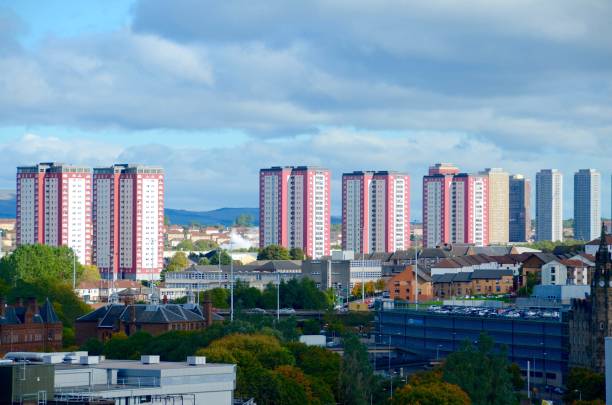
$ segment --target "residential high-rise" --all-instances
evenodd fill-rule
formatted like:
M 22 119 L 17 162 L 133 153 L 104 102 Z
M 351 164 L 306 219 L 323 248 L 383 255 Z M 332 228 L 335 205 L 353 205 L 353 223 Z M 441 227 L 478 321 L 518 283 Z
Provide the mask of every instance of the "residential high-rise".
M 489 244 L 489 188 L 488 184 L 489 178 L 486 173 L 472 174 L 461 173 L 454 176 L 451 185 L 450 201 L 451 211 L 450 217 L 451 239 L 451 243 L 460 243 L 473 244 L 477 246 L 485 246 Z
M 553 241 L 559 241 L 563 240 L 563 209 L 562 211 L 563 196 L 562 173 L 555 169 L 544 169 L 536 174 L 536 241 L 546 240 Z
M 589 241 L 597 238 L 601 227 L 601 175 L 596 169 L 582 169 L 574 174 L 574 239 L 578 240 Z
M 40 163 L 35 166 L 17 167 L 16 186 L 17 195 L 16 218 L 16 237 L 18 245 L 39 243 L 54 246 L 66 245 L 75 251 L 80 263 L 91 264 L 91 169 L 84 167 L 67 165 L 59 163 Z
M 509 243 L 509 177 L 508 173 L 499 168 L 487 168 L 485 171 L 488 176 L 489 196 L 489 211 L 488 215 L 489 225 L 489 243 L 495 245 L 503 245 Z
M 520 174 L 516 174 L 511 176 L 509 180 L 509 242 L 524 242 L 529 240 L 531 236 L 531 211 L 530 207 L 531 197 L 531 181 Z
M 306 255 L 314 259 L 330 254 L 330 216 L 331 212 L 330 189 L 330 173 L 327 169 L 305 166 L 296 167 L 275 167 L 260 170 L 260 247 L 276 244 L 289 248 L 302 248 Z
M 408 175 L 395 172 L 383 171 L 357 171 L 343 174 L 342 183 L 342 221 L 343 249 L 361 253 L 378 252 L 393 252 L 407 249 L 410 244 L 410 179 Z
M 118 164 L 107 168 L 95 168 L 93 176 L 93 231 L 94 261 L 104 278 L 112 278 L 112 273 L 116 272 L 116 278 L 139 280 L 159 279 L 163 264 L 164 181 L 164 174 L 162 168 L 136 165 Z
M 429 168 L 428 175 L 423 177 L 423 241 L 424 247 L 433 247 L 451 242 L 450 216 L 451 214 L 450 206 L 450 189 L 453 176 L 459 172 L 459 168 L 447 163 L 438 163 Z

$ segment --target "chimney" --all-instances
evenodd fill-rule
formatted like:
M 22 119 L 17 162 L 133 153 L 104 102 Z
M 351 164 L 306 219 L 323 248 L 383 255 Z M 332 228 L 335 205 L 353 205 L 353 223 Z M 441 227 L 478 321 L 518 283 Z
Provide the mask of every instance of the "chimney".
M 4 317 L 5 315 L 5 310 L 6 302 L 4 297 L 0 297 L 0 317 Z
M 36 298 L 30 296 L 27 300 L 27 305 L 25 315 L 25 323 L 31 323 L 33 322 L 33 318 L 37 311 L 37 305 Z
M 163 297 L 162 301 L 165 306 L 168 302 L 168 299 L 166 294 L 164 294 Z
M 204 294 L 203 309 L 205 320 L 205 324 L 207 327 L 212 325 L 213 320 L 212 303 L 209 292 L 205 292 Z
M 136 306 L 135 304 L 131 304 L 130 309 L 130 322 L 133 324 L 137 323 L 136 322 Z

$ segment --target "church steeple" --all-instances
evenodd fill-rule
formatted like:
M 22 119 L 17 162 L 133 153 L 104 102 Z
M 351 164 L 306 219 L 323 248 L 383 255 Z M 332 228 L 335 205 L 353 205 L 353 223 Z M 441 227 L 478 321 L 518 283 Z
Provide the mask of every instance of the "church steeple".
M 605 226 L 606 225 L 602 224 L 599 248 L 596 254 L 596 264 L 603 266 L 611 261 L 607 243 L 606 239 Z

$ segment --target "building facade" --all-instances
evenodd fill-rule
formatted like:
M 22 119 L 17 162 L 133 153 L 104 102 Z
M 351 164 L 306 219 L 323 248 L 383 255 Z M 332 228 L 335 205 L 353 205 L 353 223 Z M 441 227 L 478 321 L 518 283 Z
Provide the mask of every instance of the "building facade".
M 487 246 L 489 243 L 489 195 L 488 176 L 483 174 L 471 174 L 461 173 L 454 176 L 451 185 L 451 193 L 450 201 L 451 207 L 450 220 L 451 236 L 450 241 L 454 244 L 473 244 L 477 246 Z
M 574 174 L 574 239 L 579 240 L 588 241 L 597 238 L 601 225 L 601 175 L 597 170 L 591 169 L 582 169 Z
M 556 169 L 544 169 L 536 174 L 536 240 L 563 241 L 563 177 L 560 171 Z
M 444 244 L 450 243 L 451 239 L 451 185 L 454 175 L 459 173 L 459 169 L 451 164 L 445 163 L 438 163 L 429 168 L 428 175 L 423 177 L 423 247 L 435 247 Z
M 386 283 L 386 289 L 389 293 L 389 298 L 393 300 L 401 300 L 414 302 L 416 297 L 417 285 L 415 282 L 415 275 L 414 266 L 406 266 L 402 272 L 395 274 L 388 279 Z M 433 296 L 432 281 L 428 274 L 422 271 L 418 271 L 418 301 L 429 301 Z
M 62 346 L 62 336 L 63 326 L 49 300 L 39 307 L 35 298 L 29 298 L 26 302 L 19 298 L 14 306 L 7 306 L 4 299 L 0 297 L 0 355 L 5 353 L 19 351 L 40 351 L 59 350 Z
M 17 245 L 40 243 L 52 246 L 68 246 L 74 251 L 81 263 L 86 264 L 91 264 L 91 254 L 92 227 L 91 218 L 91 169 L 84 167 L 67 165 L 59 163 L 41 163 L 34 166 L 17 168 L 16 185 L 17 194 L 16 213 L 16 235 Z
M 489 209 L 488 211 L 489 225 L 488 231 L 489 235 L 489 244 L 502 245 L 508 244 L 509 240 L 509 177 L 508 173 L 499 168 L 487 168 L 485 171 L 488 177 L 489 197 L 488 203 Z
M 410 177 L 406 174 L 385 171 L 379 172 L 361 172 L 343 173 L 342 184 L 342 242 L 343 250 L 349 250 L 360 253 L 381 252 L 393 252 L 407 249 L 410 245 Z
M 107 168 L 95 168 L 93 176 L 93 241 L 94 261 L 104 278 L 121 278 L 137 280 L 159 279 L 163 264 L 164 181 L 163 168 L 123 164 L 118 164 Z
M 531 181 L 518 173 L 509 177 L 509 222 L 508 229 L 510 242 L 522 242 L 529 241 L 531 237 Z
M 330 174 L 329 170 L 321 168 L 305 166 L 296 167 L 275 167 L 260 170 L 259 196 L 260 200 L 260 248 L 275 244 L 290 248 L 301 248 L 308 257 L 315 258 L 330 254 L 330 217 L 331 213 Z
M 570 354 L 569 359 L 570 367 L 586 367 L 603 374 L 605 367 L 605 355 L 604 338 L 612 335 L 612 283 L 612 259 L 605 241 L 605 234 L 602 226 L 599 248 L 596 255 L 596 266 L 591 279 L 591 295 L 584 299 L 577 299 L 572 302 L 572 310 L 569 321 L 570 337 Z

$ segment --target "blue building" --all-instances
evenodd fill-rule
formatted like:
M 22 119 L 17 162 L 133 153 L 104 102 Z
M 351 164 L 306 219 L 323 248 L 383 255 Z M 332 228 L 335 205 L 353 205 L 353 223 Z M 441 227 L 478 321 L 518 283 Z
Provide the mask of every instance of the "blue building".
M 527 363 L 530 362 L 532 383 L 561 386 L 567 370 L 569 348 L 568 325 L 562 314 L 553 309 L 542 311 L 527 309 L 497 309 L 466 307 L 436 307 L 425 310 L 410 309 L 408 305 L 396 302 L 386 302 L 378 307 L 376 319 L 376 343 L 383 345 L 389 345 L 431 359 L 441 358 L 459 349 L 464 342 L 477 343 L 481 332 L 486 332 L 494 341 L 497 348 L 505 347 L 509 360 L 521 368 L 523 376 L 527 376 Z

